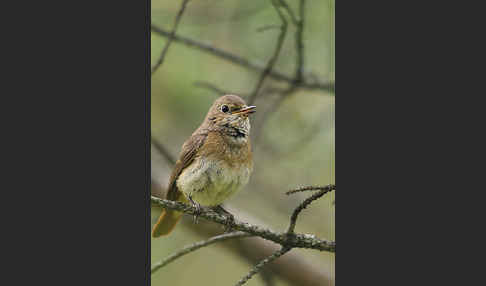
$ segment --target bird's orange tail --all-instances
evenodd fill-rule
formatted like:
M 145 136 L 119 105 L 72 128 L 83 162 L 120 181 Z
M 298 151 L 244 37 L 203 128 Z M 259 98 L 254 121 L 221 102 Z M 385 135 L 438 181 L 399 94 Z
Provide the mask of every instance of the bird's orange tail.
M 157 222 L 154 226 L 152 230 L 152 237 L 157 237 L 169 234 L 174 228 L 177 223 L 180 219 L 183 213 L 178 211 L 170 210 L 163 209 L 161 214 Z

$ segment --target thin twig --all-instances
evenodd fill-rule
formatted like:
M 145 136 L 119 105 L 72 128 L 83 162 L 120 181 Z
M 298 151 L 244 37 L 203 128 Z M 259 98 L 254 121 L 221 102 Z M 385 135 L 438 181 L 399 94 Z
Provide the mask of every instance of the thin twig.
M 286 35 L 288 24 L 278 5 L 275 2 L 275 0 L 270 0 L 282 22 L 280 34 L 279 34 L 276 46 L 272 56 L 268 62 L 265 68 L 261 74 L 256 86 L 253 91 L 248 100 L 248 105 L 252 105 L 254 102 L 266 77 L 271 73 L 277 59 L 280 53 Z
M 281 27 L 281 25 L 266 25 L 261 27 L 260 27 L 255 30 L 258 32 L 262 32 L 273 29 L 280 29 Z
M 174 42 L 178 42 L 183 44 L 200 50 L 246 68 L 251 69 L 249 70 L 263 71 L 265 67 L 259 64 L 255 64 L 246 59 L 228 52 L 219 49 L 207 44 L 196 41 L 192 39 L 174 34 L 173 39 Z M 296 87 L 311 90 L 319 90 L 331 92 L 334 92 L 334 81 L 330 81 L 322 83 L 320 82 L 310 82 L 304 81 L 295 85 Z M 288 83 L 294 83 L 295 79 L 280 72 L 273 70 L 267 76 L 279 81 L 284 81 Z M 151 27 L 151 31 L 167 38 L 171 34 L 170 32 L 152 24 Z
M 238 253 L 248 262 L 251 267 L 261 260 L 261 255 L 264 255 L 266 248 L 261 249 L 250 247 L 246 244 L 258 241 L 257 243 L 271 243 L 274 247 L 274 243 L 263 240 L 247 239 L 249 240 L 233 240 L 231 244 L 225 244 L 228 246 L 233 248 Z M 275 286 L 276 283 L 275 278 L 279 275 L 271 271 L 269 268 L 262 269 L 260 273 L 260 277 L 262 281 L 264 286 Z M 252 254 L 257 251 L 258 258 L 255 258 Z M 272 253 L 275 251 L 273 249 Z
M 182 4 L 176 16 L 173 28 L 168 37 L 168 40 L 162 52 L 160 57 L 152 69 L 152 76 L 156 70 L 161 66 L 165 58 L 165 56 L 174 38 L 175 34 L 176 31 L 179 24 L 180 20 L 189 0 L 183 0 Z
M 285 8 L 285 9 L 289 15 L 292 21 L 296 26 L 298 22 L 298 21 L 293 11 L 289 6 L 284 0 L 279 0 L 280 5 Z
M 282 247 L 281 249 L 275 252 L 270 256 L 264 259 L 256 265 L 253 268 L 249 273 L 235 284 L 235 286 L 240 286 L 244 284 L 262 269 L 262 267 L 288 252 L 292 248 Z
M 300 0 L 299 5 L 299 19 L 296 23 L 297 28 L 296 35 L 296 40 L 297 60 L 296 77 L 296 81 L 299 82 L 303 80 L 304 60 L 304 56 L 303 33 L 304 28 L 305 10 L 305 0 Z
M 152 136 L 151 141 L 151 145 L 155 147 L 165 158 L 171 165 L 174 165 L 176 161 L 176 160 L 170 153 L 164 145 L 154 138 Z
M 283 245 L 294 248 L 301 248 L 314 249 L 324 251 L 335 252 L 336 243 L 333 241 L 329 241 L 317 238 L 313 235 L 307 234 L 295 234 L 290 237 L 285 233 L 274 232 L 274 231 L 255 225 L 244 222 L 240 222 L 235 220 L 233 224 L 231 219 L 223 215 L 219 214 L 208 208 L 202 208 L 199 214 L 195 207 L 181 202 L 172 201 L 151 196 L 151 201 L 156 204 L 164 208 L 175 210 L 191 215 L 198 213 L 199 217 L 226 226 L 230 224 L 233 230 L 242 231 L 274 242 Z
M 335 190 L 336 186 L 331 184 L 330 185 L 322 186 L 306 186 L 291 190 L 286 192 L 285 194 L 289 195 L 294 193 L 306 191 L 315 190 L 326 190 L 328 191 Z
M 320 189 L 320 191 L 314 194 L 305 200 L 296 208 L 292 214 L 290 221 L 290 224 L 287 230 L 287 234 L 293 234 L 296 224 L 297 218 L 301 211 L 304 209 L 311 203 L 325 194 L 335 189 L 335 185 L 329 185 L 325 187 L 319 187 L 315 188 L 311 187 L 305 187 L 298 190 L 302 191 L 314 189 Z
M 162 260 L 153 264 L 151 268 L 151 274 L 153 274 L 159 269 L 163 267 L 177 259 L 185 255 L 198 249 L 212 244 L 218 242 L 236 238 L 249 237 L 253 235 L 247 233 L 241 232 L 231 232 L 233 233 L 228 233 L 212 237 L 206 240 L 195 243 L 187 246 L 169 256 Z
M 280 93 L 281 99 L 274 105 L 270 111 L 265 113 L 260 123 L 261 123 L 259 128 L 255 137 L 254 137 L 256 142 L 259 138 L 260 133 L 264 128 L 264 123 L 270 116 L 280 105 L 285 97 L 289 96 L 297 90 L 297 85 L 303 81 L 304 57 L 303 33 L 304 25 L 304 16 L 305 18 L 304 10 L 305 0 L 300 0 L 299 13 L 300 18 L 297 20 L 293 11 L 289 6 L 284 0 L 279 0 L 281 6 L 284 7 L 288 14 L 289 14 L 292 21 L 297 28 L 295 37 L 295 41 L 297 53 L 297 59 L 295 71 L 295 79 L 286 90 Z

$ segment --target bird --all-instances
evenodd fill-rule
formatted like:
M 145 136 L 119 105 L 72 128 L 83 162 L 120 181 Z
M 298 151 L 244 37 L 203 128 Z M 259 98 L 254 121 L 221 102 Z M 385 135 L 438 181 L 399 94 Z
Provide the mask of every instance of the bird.
M 216 99 L 210 108 L 201 124 L 183 144 L 177 161 L 172 171 L 166 195 L 166 199 L 179 202 L 190 203 L 196 208 L 195 223 L 197 222 L 197 215 L 201 210 L 201 206 L 211 208 L 229 218 L 233 222 L 233 215 L 222 207 L 222 203 L 244 187 L 249 181 L 253 168 L 253 163 L 250 139 L 250 122 L 249 115 L 256 112 L 256 106 L 248 106 L 242 98 L 233 94 L 227 94 Z M 164 208 L 152 230 L 152 238 L 170 234 L 184 213 Z

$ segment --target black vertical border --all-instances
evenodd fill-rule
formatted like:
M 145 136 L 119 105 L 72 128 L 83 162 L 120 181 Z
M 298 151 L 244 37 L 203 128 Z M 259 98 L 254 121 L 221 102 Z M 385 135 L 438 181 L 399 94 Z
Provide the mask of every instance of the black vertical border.
M 339 148 L 337 160 L 339 199 L 336 220 L 337 230 L 337 268 L 338 285 L 485 285 L 484 264 L 485 242 L 484 227 L 484 162 L 486 141 L 484 137 L 484 105 L 480 101 L 484 96 L 484 80 L 485 46 L 483 38 L 485 22 L 484 11 L 474 1 L 446 2 L 421 1 L 421 3 L 385 1 L 337 1 L 336 48 L 338 84 L 338 103 L 336 144 Z
M 8 27 L 2 39 L 6 50 L 2 68 L 7 76 L 2 83 L 2 106 L 3 124 L 9 126 L 2 131 L 2 162 L 6 170 L 1 180 L 4 185 L 1 200 L 3 237 L 2 259 L 7 262 L 8 270 L 3 273 L 0 284 L 97 285 L 150 285 L 150 38 L 151 0 L 126 2 L 88 0 L 74 3 L 57 2 L 5 3 L 14 6 L 3 9 Z
M 151 149 L 150 145 L 151 139 L 151 39 L 151 33 L 150 29 L 151 21 L 151 0 L 146 0 L 146 6 L 145 41 L 146 58 L 145 75 L 146 90 L 145 97 L 145 139 L 146 137 L 145 146 L 145 165 L 146 171 L 145 198 L 145 208 L 146 216 L 145 227 L 146 257 L 146 264 L 145 268 L 146 270 L 145 285 L 150 286 L 151 284 L 150 276 L 151 270 L 151 240 L 150 236 L 151 222 L 151 206 L 150 202 L 151 186 Z

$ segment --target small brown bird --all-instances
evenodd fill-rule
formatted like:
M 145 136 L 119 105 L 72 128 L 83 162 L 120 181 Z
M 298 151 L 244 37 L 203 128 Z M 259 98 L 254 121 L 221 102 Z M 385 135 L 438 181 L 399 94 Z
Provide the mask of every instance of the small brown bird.
M 253 167 L 251 147 L 249 138 L 250 128 L 249 114 L 255 112 L 255 106 L 247 106 L 243 99 L 235 95 L 226 95 L 217 99 L 210 108 L 203 122 L 200 126 L 183 145 L 179 158 L 176 163 L 170 178 L 166 198 L 173 201 L 190 202 L 200 211 L 200 205 L 210 207 L 232 218 L 232 216 L 221 207 L 221 203 L 237 192 L 248 183 Z M 181 217 L 181 212 L 164 209 L 152 231 L 152 236 L 157 237 L 169 234 L 173 229 Z

